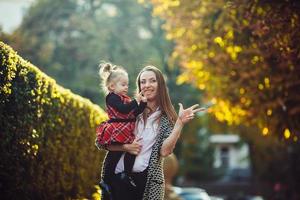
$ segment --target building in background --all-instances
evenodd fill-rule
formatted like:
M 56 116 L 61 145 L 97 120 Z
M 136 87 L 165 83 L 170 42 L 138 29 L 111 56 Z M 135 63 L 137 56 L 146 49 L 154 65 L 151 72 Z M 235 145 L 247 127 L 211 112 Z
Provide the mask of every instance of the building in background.
M 238 135 L 229 134 L 220 134 L 216 135 L 210 135 L 210 141 L 215 148 L 214 161 L 214 168 L 221 168 L 224 170 L 225 174 L 223 181 L 248 181 L 251 177 L 250 163 L 249 152 L 249 148 L 248 144 L 242 141 Z

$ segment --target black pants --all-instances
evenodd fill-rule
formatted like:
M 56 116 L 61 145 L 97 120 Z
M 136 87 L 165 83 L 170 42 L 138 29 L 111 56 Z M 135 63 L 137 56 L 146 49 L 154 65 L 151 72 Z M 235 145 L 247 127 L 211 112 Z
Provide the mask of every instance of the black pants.
M 110 151 L 107 156 L 106 159 L 107 165 L 107 169 L 106 174 L 108 175 L 104 177 L 106 183 L 109 183 L 110 181 L 110 176 L 111 178 L 114 174 L 116 166 L 121 157 L 124 152 L 118 151 Z M 124 171 L 129 175 L 131 174 L 132 170 L 135 160 L 136 156 L 128 153 L 125 153 L 124 158 Z
M 128 185 L 121 181 L 118 174 L 116 174 L 113 176 L 112 189 L 112 194 L 113 200 L 142 200 L 144 191 L 145 189 L 147 178 L 147 172 L 148 170 L 147 169 L 142 172 L 136 173 L 135 172 L 131 173 L 131 176 L 135 182 L 137 186 L 138 187 L 133 187 Z

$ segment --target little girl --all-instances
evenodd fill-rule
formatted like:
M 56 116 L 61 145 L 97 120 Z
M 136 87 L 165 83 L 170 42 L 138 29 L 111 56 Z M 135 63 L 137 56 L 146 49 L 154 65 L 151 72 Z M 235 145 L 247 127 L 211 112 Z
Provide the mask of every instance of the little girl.
M 109 120 L 102 123 L 96 129 L 97 136 L 96 141 L 96 146 L 106 146 L 115 143 L 132 143 L 135 137 L 134 132 L 136 118 L 145 108 L 147 104 L 146 98 L 142 96 L 142 92 L 138 94 L 136 100 L 132 100 L 127 96 L 128 88 L 128 74 L 122 67 L 113 65 L 109 63 L 100 64 L 100 69 L 99 74 L 102 79 L 102 87 L 107 94 L 106 99 L 106 104 Z M 117 163 L 124 152 L 110 151 L 107 156 L 109 160 L 107 165 L 109 173 L 105 175 L 104 180 L 100 185 L 107 192 L 109 192 L 109 186 L 111 183 L 110 177 L 113 177 L 112 173 L 114 173 Z M 135 186 L 134 180 L 130 177 L 135 159 L 134 155 L 126 153 L 124 157 L 124 163 L 125 173 L 122 178 L 133 186 Z

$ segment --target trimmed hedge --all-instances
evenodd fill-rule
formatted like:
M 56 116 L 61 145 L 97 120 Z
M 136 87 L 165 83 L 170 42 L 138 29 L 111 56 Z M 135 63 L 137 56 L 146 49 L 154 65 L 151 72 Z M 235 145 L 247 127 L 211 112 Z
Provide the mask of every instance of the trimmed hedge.
M 95 137 L 95 126 L 106 119 L 106 114 L 100 107 L 60 86 L 54 80 L 43 73 L 39 69 L 23 59 L 7 45 L 0 42 L 0 144 L 0 189 L 1 199 L 70 199 L 86 197 L 91 197 L 100 175 L 101 163 L 104 153 L 98 150 L 94 145 Z

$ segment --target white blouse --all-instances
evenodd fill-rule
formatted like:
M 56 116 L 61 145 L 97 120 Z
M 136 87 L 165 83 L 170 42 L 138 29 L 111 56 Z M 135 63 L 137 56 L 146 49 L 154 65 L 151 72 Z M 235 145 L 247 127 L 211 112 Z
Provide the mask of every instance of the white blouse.
M 156 111 L 151 114 L 146 121 L 146 125 L 144 125 L 144 121 L 142 115 L 142 114 L 137 117 L 137 119 L 134 132 L 137 138 L 142 138 L 142 140 L 140 140 L 142 147 L 140 152 L 136 157 L 135 162 L 133 168 L 133 172 L 141 172 L 145 170 L 148 166 L 152 150 L 152 148 L 156 140 L 156 137 L 158 133 L 158 124 L 159 120 L 157 120 L 157 118 L 160 114 L 161 112 L 159 108 L 157 108 Z M 115 171 L 116 174 L 124 171 L 124 154 L 123 154 L 117 164 Z

